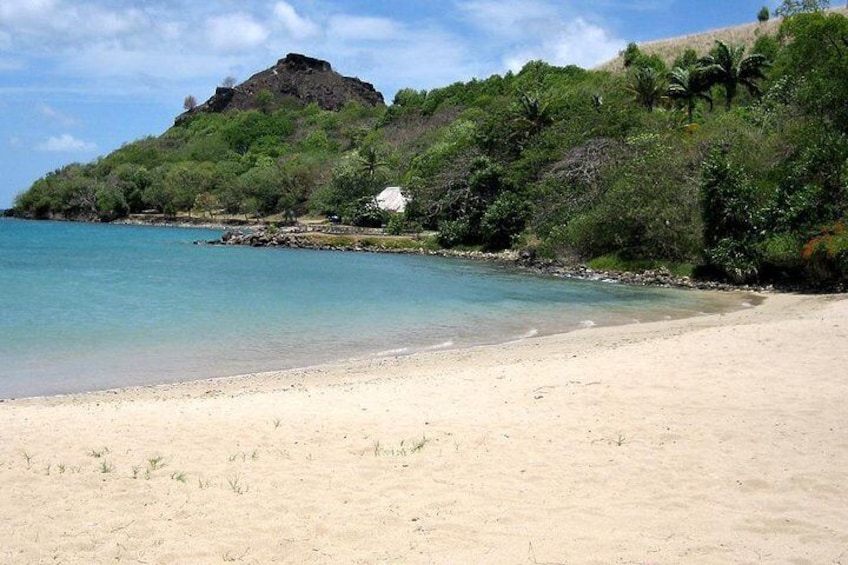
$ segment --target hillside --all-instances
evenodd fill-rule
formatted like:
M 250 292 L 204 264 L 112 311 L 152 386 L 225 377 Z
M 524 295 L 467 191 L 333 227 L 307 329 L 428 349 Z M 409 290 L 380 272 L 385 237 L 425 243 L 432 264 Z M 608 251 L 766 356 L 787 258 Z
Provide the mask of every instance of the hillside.
M 132 142 L 93 163 L 69 165 L 39 180 L 15 201 L 15 214 L 25 217 L 111 220 L 146 212 L 207 218 L 242 217 L 289 224 L 306 214 L 337 217 L 357 227 L 381 227 L 393 235 L 435 230 L 439 246 L 493 250 L 524 247 L 529 255 L 620 269 L 666 266 L 678 272 L 737 281 L 795 281 L 832 286 L 848 282 L 848 98 L 848 17 L 838 11 L 799 15 L 781 23 L 782 42 L 760 30 L 757 43 L 770 49 L 767 56 L 733 43 L 712 45 L 710 61 L 693 58 L 687 49 L 701 48 L 695 39 L 655 44 L 682 66 L 671 71 L 662 59 L 637 52 L 627 73 L 554 66 L 537 60 L 519 71 L 427 91 L 401 90 L 387 108 L 371 85 L 336 74 L 329 63 L 295 54 L 182 116 L 165 134 Z M 403 214 L 388 215 L 377 207 L 374 196 L 387 186 L 401 186 L 409 201 Z
M 711 30 L 700 33 L 678 37 L 638 43 L 640 50 L 647 55 L 658 55 L 666 64 L 671 65 L 674 59 L 686 49 L 692 49 L 700 55 L 706 55 L 713 47 L 717 39 L 733 45 L 746 45 L 749 49 L 754 46 L 758 38 L 769 35 L 776 36 L 782 22 L 782 18 L 772 18 L 765 22 L 755 22 L 747 24 Z M 599 66 L 598 69 L 616 72 L 624 69 L 622 53 L 618 57 Z M 848 7 L 836 7 L 828 11 L 848 16 Z

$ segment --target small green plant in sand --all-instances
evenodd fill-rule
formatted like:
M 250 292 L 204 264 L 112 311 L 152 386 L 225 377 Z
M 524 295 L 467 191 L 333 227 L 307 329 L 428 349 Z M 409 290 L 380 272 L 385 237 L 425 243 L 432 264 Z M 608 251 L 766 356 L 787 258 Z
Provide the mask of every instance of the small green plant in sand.
M 222 558 L 223 562 L 232 562 L 243 561 L 251 549 L 249 547 L 242 552 L 237 554 L 229 550 L 223 553 Z
M 164 468 L 167 464 L 164 457 L 160 455 L 156 455 L 149 458 L 148 461 L 148 470 L 153 471 L 158 470 Z
M 230 455 L 228 459 L 231 463 L 237 460 L 245 461 L 249 458 L 254 461 L 258 460 L 260 456 L 259 451 L 255 449 L 250 453 L 243 451 Z
M 114 468 L 113 464 L 109 461 L 105 460 L 102 460 L 99 468 L 101 473 L 105 474 L 113 472 Z
M 104 448 L 98 450 L 94 449 L 90 450 L 88 453 L 89 456 L 95 458 L 101 458 L 106 454 L 110 453 L 110 451 L 108 447 L 102 447 Z
M 429 441 L 423 434 L 422 437 L 407 443 L 406 440 L 402 440 L 397 448 L 393 447 L 384 447 L 379 440 L 375 440 L 373 447 L 373 453 L 375 457 L 384 456 L 408 456 L 420 452 Z
M 243 494 L 249 490 L 248 486 L 241 483 L 241 476 L 237 474 L 232 477 L 227 478 L 228 484 L 231 490 L 235 493 L 240 495 Z
M 281 425 L 282 421 L 280 418 L 274 418 L 273 423 L 273 425 L 274 429 L 278 429 Z
M 182 483 L 185 484 L 187 483 L 187 477 L 185 473 L 183 472 L 176 472 L 176 471 L 171 474 L 171 479 Z
M 619 433 L 614 437 L 601 438 L 591 441 L 592 444 L 600 442 L 605 443 L 609 445 L 614 445 L 619 447 L 631 442 L 633 439 L 629 438 L 621 433 Z
M 211 485 L 211 481 L 208 479 L 202 479 L 198 478 L 198 486 L 201 490 L 209 488 Z
M 64 474 L 66 472 L 66 468 L 67 470 L 66 464 L 62 463 L 58 463 L 60 464 L 57 464 L 57 470 L 58 470 L 60 474 Z
M 134 465 L 133 467 L 132 465 L 132 477 L 133 479 L 137 479 L 141 470 L 141 469 L 138 465 Z
M 24 458 L 27 470 L 31 469 L 33 463 L 34 457 L 35 456 L 31 454 L 27 451 L 23 449 L 22 454 Z

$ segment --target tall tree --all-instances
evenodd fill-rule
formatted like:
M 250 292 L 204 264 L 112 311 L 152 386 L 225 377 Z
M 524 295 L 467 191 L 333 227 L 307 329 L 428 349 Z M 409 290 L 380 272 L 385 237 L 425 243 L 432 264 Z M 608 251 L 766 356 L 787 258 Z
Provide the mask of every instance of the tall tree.
M 713 101 L 709 92 L 711 84 L 700 66 L 692 66 L 687 68 L 676 67 L 669 73 L 669 84 L 667 92 L 668 97 L 681 103 L 686 106 L 689 124 L 693 122 L 694 111 L 699 100 L 707 101 L 712 111 Z
M 380 173 L 388 167 L 388 163 L 383 158 L 379 151 L 374 147 L 370 145 L 365 147 L 358 152 L 358 165 L 359 169 L 367 178 L 369 182 L 373 184 L 379 173 Z
M 760 91 L 757 81 L 765 78 L 763 71 L 768 64 L 765 56 L 760 54 L 745 55 L 745 45 L 731 46 L 718 39 L 715 46 L 709 55 L 702 60 L 703 72 L 710 82 L 723 86 L 725 93 L 725 101 L 727 109 L 731 108 L 733 100 L 736 96 L 740 84 L 746 87 L 752 95 L 758 96 Z

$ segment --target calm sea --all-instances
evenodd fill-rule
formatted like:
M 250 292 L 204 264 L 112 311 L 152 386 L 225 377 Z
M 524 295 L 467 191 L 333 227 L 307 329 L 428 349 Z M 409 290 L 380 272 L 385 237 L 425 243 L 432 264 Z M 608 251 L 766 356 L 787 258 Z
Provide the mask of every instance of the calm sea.
M 428 257 L 193 245 L 193 241 L 217 238 L 221 232 L 192 229 L 0 220 L 0 398 L 46 395 L 178 381 L 314 365 L 344 359 L 403 354 L 423 350 L 495 343 L 606 324 L 685 316 L 739 306 L 740 299 L 693 292 L 631 288 L 615 284 L 580 282 L 532 276 L 490 264 Z

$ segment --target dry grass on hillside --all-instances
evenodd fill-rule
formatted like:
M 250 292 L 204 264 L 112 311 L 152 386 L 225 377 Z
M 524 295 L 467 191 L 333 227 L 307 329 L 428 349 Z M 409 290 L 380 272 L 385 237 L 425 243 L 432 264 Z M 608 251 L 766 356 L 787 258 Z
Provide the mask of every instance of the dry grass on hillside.
M 743 25 L 712 30 L 703 33 L 661 40 L 657 40 L 638 44 L 641 51 L 647 54 L 657 54 L 670 65 L 679 54 L 692 47 L 700 56 L 706 55 L 718 39 L 733 45 L 744 44 L 751 47 L 761 35 L 776 35 L 782 20 L 777 17 L 763 23 L 756 22 Z M 599 66 L 599 70 L 618 71 L 623 70 L 623 58 L 620 54 L 618 57 Z M 848 16 L 848 7 L 838 7 L 831 10 Z

